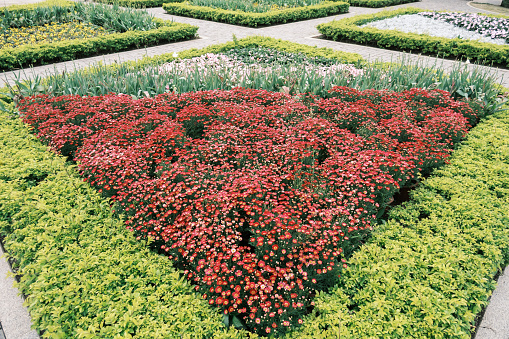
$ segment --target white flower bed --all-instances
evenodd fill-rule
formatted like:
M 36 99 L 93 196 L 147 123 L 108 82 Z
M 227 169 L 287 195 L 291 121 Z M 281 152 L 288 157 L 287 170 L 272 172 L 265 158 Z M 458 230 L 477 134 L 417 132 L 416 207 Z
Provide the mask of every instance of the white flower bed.
M 409 15 L 404 15 L 377 21 L 373 21 L 360 27 L 372 27 L 385 30 L 397 30 L 407 33 L 428 34 L 426 35 L 448 38 L 457 38 L 473 40 L 501 45 L 507 44 L 505 39 L 493 39 L 472 31 L 454 25 L 450 23 L 428 18 L 418 14 L 413 14 Z

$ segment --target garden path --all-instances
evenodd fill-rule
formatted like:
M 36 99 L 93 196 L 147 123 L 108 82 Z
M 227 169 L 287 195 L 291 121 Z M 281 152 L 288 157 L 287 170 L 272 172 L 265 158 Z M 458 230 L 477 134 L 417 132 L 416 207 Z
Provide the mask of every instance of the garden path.
M 231 41 L 233 33 L 238 39 L 254 35 L 261 35 L 319 47 L 327 47 L 337 50 L 357 53 L 368 60 L 395 61 L 405 56 L 407 60 L 416 61 L 432 66 L 438 63 L 447 69 L 453 68 L 454 61 L 408 54 L 352 44 L 334 42 L 320 39 L 320 34 L 315 27 L 320 23 L 361 14 L 375 13 L 383 9 L 372 9 L 351 7 L 349 13 L 340 15 L 256 29 L 169 15 L 160 8 L 148 9 L 156 17 L 199 26 L 199 39 L 113 54 L 36 67 L 24 70 L 4 73 L 1 77 L 4 82 L 12 85 L 15 79 L 23 79 L 36 76 L 42 77 L 53 72 L 63 72 L 86 67 L 99 61 L 106 64 L 140 59 L 144 56 L 153 56 L 165 53 L 178 52 L 192 48 L 201 48 L 214 44 Z M 30 319 L 26 310 L 21 305 L 21 298 L 17 297 L 17 290 L 12 287 L 12 278 L 6 278 L 9 268 L 5 258 L 0 258 L 0 339 L 24 339 L 37 338 L 36 332 L 30 329 Z M 499 279 L 499 285 L 494 294 L 477 333 L 476 339 L 509 339 L 509 278 L 508 269 Z M 449 10 L 471 12 L 484 12 L 479 9 L 471 7 L 466 0 L 422 0 L 421 2 L 391 7 L 396 8 L 411 6 L 432 10 Z M 509 70 L 495 69 L 483 67 L 494 71 L 502 80 L 504 86 L 509 87 Z M 39 0 L 2 0 L 0 6 L 5 6 L 37 2 Z M 480 0 L 484 2 L 499 5 L 501 0 Z

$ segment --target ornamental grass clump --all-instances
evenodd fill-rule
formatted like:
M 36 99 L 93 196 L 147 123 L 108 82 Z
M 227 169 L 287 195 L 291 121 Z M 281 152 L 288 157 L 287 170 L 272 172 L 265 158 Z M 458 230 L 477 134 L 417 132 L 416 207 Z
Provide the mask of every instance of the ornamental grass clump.
M 444 162 L 456 144 L 484 113 L 472 109 L 467 103 L 454 101 L 446 91 L 414 89 L 398 93 L 387 91 L 359 91 L 344 87 L 333 87 L 327 99 L 311 95 L 299 96 L 242 88 L 186 93 L 169 93 L 150 98 L 135 99 L 131 96 L 110 94 L 97 97 L 82 97 L 74 95 L 55 97 L 44 95 L 25 98 L 19 105 L 20 115 L 38 137 L 60 153 L 76 161 L 85 180 L 113 201 L 115 212 L 125 214 L 127 226 L 139 240 L 149 239 L 181 269 L 202 297 L 228 315 L 234 315 L 248 329 L 262 335 L 279 335 L 302 322 L 316 292 L 334 285 L 352 250 L 372 228 L 397 191 L 414 180 L 420 171 L 428 171 Z

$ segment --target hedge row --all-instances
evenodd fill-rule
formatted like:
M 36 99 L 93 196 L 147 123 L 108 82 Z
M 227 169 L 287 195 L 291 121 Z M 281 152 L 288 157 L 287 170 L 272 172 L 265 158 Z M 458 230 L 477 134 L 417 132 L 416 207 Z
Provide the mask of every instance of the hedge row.
M 198 27 L 187 24 L 164 21 L 160 19 L 153 19 L 158 23 L 158 28 L 146 31 L 130 31 L 123 33 L 116 33 L 89 39 L 80 39 L 30 45 L 26 45 L 14 48 L 4 48 L 0 49 L 0 71 L 4 71 L 57 62 L 72 60 L 79 58 L 101 54 L 117 52 L 132 49 L 137 49 L 176 41 L 192 39 L 196 36 Z
M 4 239 L 7 252 L 15 258 L 21 279 L 18 287 L 27 297 L 27 303 L 35 328 L 42 332 L 44 338 L 131 338 L 227 338 L 240 337 L 242 333 L 233 329 L 227 330 L 222 323 L 222 315 L 193 293 L 193 288 L 172 266 L 168 258 L 156 254 L 134 238 L 125 228 L 123 221 L 112 216 L 110 204 L 80 179 L 73 168 L 62 159 L 47 151 L 18 119 L 0 114 L 0 147 L 3 158 L 0 168 L 0 234 Z
M 383 11 L 378 13 L 366 15 L 362 15 L 318 25 L 317 27 L 320 32 L 328 38 L 337 41 L 349 41 L 357 43 L 373 45 L 382 48 L 400 50 L 410 52 L 416 52 L 443 57 L 451 57 L 463 59 L 467 59 L 485 64 L 491 64 L 500 65 L 505 67 L 509 66 L 509 45 L 498 45 L 469 40 L 434 37 L 424 34 L 406 33 L 393 30 L 381 30 L 376 28 L 368 27 L 358 27 L 372 21 L 381 20 L 401 15 L 418 13 L 425 10 L 410 7 L 391 11 Z
M 344 0 L 346 1 L 352 6 L 378 8 L 403 4 L 414 2 L 418 2 L 422 0 Z
M 116 4 L 120 6 L 127 7 L 138 8 L 142 8 L 161 7 L 164 3 L 177 2 L 181 2 L 184 0 L 95 0 L 95 2 L 110 4 Z
M 46 150 L 17 118 L 0 116 L 0 149 L 5 156 L 0 166 L 0 235 L 4 236 L 8 253 L 17 260 L 22 279 L 18 286 L 28 297 L 27 302 L 36 328 L 44 331 L 43 337 L 123 337 L 242 338 L 247 334 L 231 329 L 227 332 L 222 325 L 220 315 L 206 305 L 164 257 L 152 253 L 136 241 L 119 220 L 112 216 L 109 203 L 88 187 L 64 161 Z M 410 337 L 445 338 L 469 338 L 475 316 L 484 307 L 495 284 L 492 276 L 509 261 L 509 147 L 509 114 L 504 112 L 494 115 L 473 129 L 464 143 L 451 157 L 450 163 L 422 184 L 409 203 L 393 210 L 389 221 L 377 229 L 368 243 L 353 256 L 339 286 L 329 293 L 320 293 L 315 300 L 316 307 L 300 328 L 287 336 L 291 338 L 336 338 L 339 332 L 343 338 L 406 338 Z
M 320 4 L 286 9 L 261 13 L 251 13 L 240 11 L 225 10 L 223 9 L 190 5 L 186 3 L 168 3 L 162 4 L 167 13 L 175 15 L 226 23 L 230 24 L 254 27 L 271 25 L 315 18 L 344 13 L 348 12 L 350 6 L 345 2 L 332 2 L 326 1 Z

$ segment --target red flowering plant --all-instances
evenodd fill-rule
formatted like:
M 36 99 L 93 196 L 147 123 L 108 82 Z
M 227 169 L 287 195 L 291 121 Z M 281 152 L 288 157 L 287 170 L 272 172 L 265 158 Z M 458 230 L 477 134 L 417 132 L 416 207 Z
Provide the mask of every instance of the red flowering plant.
M 301 323 L 314 291 L 325 289 L 333 284 L 345 263 L 345 250 L 354 247 L 355 239 L 372 229 L 377 218 L 389 203 L 395 192 L 414 178 L 420 169 L 429 169 L 444 161 L 454 146 L 466 133 L 468 122 L 476 114 L 465 104 L 452 101 L 449 108 L 446 92 L 415 90 L 398 93 L 333 88 L 330 99 L 307 96 L 303 102 L 285 94 L 240 88 L 229 91 L 210 91 L 180 94 L 165 94 L 152 99 L 134 100 L 125 94 L 84 98 L 73 96 L 62 98 L 35 97 L 26 99 L 20 107 L 24 120 L 33 126 L 35 132 L 55 149 L 74 158 L 87 181 L 114 201 L 116 208 L 127 216 L 126 226 L 140 239 L 152 238 L 196 286 L 196 290 L 211 304 L 242 319 L 248 328 L 260 334 L 282 334 L 291 326 Z

